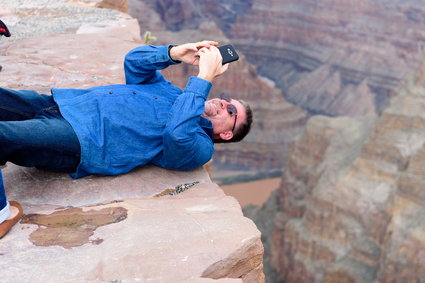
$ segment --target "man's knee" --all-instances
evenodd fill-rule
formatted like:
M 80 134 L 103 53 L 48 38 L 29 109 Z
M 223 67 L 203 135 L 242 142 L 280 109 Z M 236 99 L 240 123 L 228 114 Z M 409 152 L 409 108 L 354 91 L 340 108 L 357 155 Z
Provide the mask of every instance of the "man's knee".
M 49 107 L 55 104 L 52 97 L 47 95 L 40 94 L 35 91 L 29 90 L 13 90 L 4 88 L 0 88 L 0 121 L 16 121 L 30 119 L 36 115 L 41 109 Z

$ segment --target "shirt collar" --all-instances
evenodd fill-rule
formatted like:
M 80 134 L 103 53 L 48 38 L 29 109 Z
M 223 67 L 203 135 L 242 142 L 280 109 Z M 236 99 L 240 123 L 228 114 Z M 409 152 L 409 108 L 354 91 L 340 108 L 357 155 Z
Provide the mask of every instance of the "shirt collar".
M 203 117 L 200 117 L 200 125 L 202 128 L 208 135 L 213 141 L 214 139 L 214 134 L 213 127 L 211 121 Z

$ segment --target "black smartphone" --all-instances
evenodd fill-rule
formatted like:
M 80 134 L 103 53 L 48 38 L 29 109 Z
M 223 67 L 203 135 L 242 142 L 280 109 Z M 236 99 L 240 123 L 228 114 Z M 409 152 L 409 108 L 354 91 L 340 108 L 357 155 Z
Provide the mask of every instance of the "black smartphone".
M 237 60 L 239 59 L 239 57 L 235 49 L 232 45 L 228 44 L 228 45 L 219 46 L 218 48 L 221 54 L 223 59 L 222 62 L 223 65 Z

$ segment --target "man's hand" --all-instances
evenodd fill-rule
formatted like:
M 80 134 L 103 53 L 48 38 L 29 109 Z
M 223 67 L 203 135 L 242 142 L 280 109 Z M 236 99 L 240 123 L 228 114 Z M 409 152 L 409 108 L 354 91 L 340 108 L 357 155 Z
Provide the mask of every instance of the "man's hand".
M 199 57 L 199 70 L 198 77 L 207 80 L 211 82 L 218 76 L 224 73 L 228 68 L 229 64 L 222 65 L 222 57 L 220 52 L 218 48 L 214 46 L 211 46 L 208 48 L 205 47 L 200 49 L 198 53 Z
M 205 41 L 193 43 L 188 43 L 172 47 L 170 50 L 170 56 L 172 60 L 176 61 L 180 61 L 191 65 L 195 65 L 195 66 L 199 65 L 199 60 L 198 51 L 202 48 L 209 48 L 212 46 L 218 46 L 218 42 L 205 40 Z

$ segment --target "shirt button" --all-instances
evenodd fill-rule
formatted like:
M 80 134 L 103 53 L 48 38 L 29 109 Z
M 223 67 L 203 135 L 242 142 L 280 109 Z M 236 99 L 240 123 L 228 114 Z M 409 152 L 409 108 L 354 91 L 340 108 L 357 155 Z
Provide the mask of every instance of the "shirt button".
M 133 91 L 133 94 L 136 94 L 136 91 Z
M 114 92 L 110 91 L 109 90 L 109 94 L 112 94 Z
M 158 97 L 156 96 L 154 96 L 154 99 L 158 99 Z

